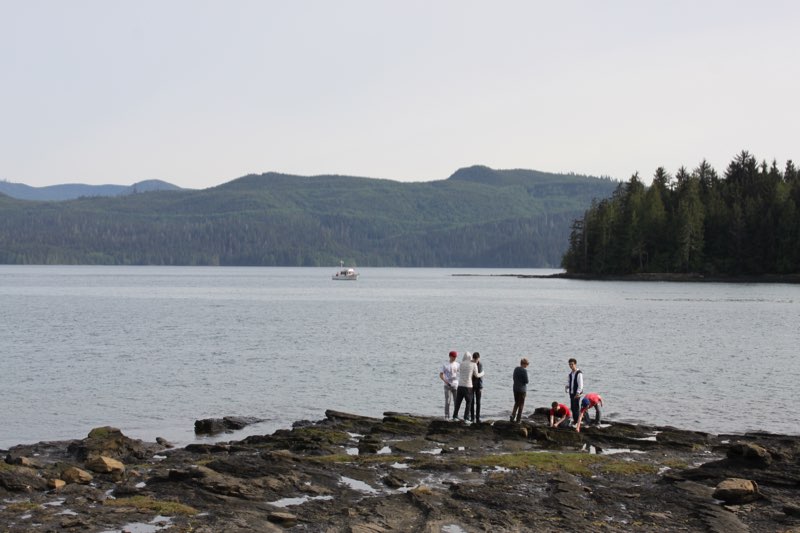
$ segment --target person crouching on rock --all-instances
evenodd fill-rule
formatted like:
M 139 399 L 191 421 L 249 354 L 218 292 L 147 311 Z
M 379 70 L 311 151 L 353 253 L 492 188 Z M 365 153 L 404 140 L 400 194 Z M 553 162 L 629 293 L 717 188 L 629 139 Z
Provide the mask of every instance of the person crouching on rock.
M 581 424 L 585 414 L 592 406 L 595 410 L 595 417 L 594 424 L 598 426 L 601 422 L 601 411 L 600 407 L 603 406 L 603 399 L 598 393 L 587 393 L 581 401 L 581 408 L 576 427 L 576 431 L 580 433 Z
M 562 428 L 566 428 L 570 426 L 570 420 L 571 412 L 569 408 L 563 404 L 554 401 L 551 405 L 551 408 L 549 412 L 549 423 L 550 427 Z
M 460 364 L 458 383 L 459 381 L 456 397 L 455 408 L 453 416 L 453 420 L 458 420 L 458 415 L 461 403 L 464 399 L 466 401 L 464 419 L 468 420 L 473 401 L 473 378 L 477 373 L 477 364 L 472 360 L 472 356 L 470 352 L 465 352 Z
M 516 367 L 513 373 L 513 383 L 514 405 L 509 421 L 518 423 L 521 421 L 522 413 L 526 397 L 528 378 L 527 368 L 529 364 L 527 358 L 522 358 L 520 362 L 520 366 Z

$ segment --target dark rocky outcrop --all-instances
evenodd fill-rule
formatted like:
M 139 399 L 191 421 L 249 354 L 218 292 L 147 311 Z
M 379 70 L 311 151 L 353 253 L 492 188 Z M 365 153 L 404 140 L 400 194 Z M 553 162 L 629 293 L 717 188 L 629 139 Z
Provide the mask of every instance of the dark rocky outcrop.
M 299 421 L 291 429 L 229 442 L 203 443 L 168 450 L 166 442 L 150 444 L 127 438 L 117 428 L 98 428 L 81 440 L 12 447 L 0 465 L 0 531 L 57 531 L 152 530 L 152 520 L 159 520 L 166 530 L 219 533 L 295 531 L 299 532 L 486 531 L 685 531 L 754 532 L 791 531 L 800 527 L 800 437 L 759 433 L 718 436 L 680 429 L 614 423 L 581 431 L 549 428 L 540 412 L 518 424 L 502 420 L 470 425 L 404 413 L 387 413 L 380 419 L 327 410 L 323 421 Z
M 196 434 L 201 435 L 213 435 L 227 432 L 231 432 L 242 429 L 250 425 L 263 421 L 263 419 L 252 417 L 227 416 L 222 418 L 214 418 L 202 419 L 195 421 L 194 429 Z

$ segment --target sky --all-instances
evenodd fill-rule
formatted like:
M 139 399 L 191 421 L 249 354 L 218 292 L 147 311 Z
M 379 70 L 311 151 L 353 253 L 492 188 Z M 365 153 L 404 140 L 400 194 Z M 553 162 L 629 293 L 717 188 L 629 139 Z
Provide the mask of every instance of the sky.
M 800 2 L 764 0 L 540 1 L 400 0 L 225 0 L 0 0 L 0 179 L 38 187 L 62 183 L 127 184 L 157 178 L 185 188 L 205 189 L 250 173 L 279 172 L 302 175 L 339 174 L 405 181 L 442 180 L 461 167 L 479 164 L 499 169 L 519 168 L 604 176 L 626 181 L 636 171 L 646 184 L 660 165 L 673 174 L 679 167 L 694 168 L 705 158 L 720 174 L 742 149 L 767 162 L 800 158 L 800 38 Z

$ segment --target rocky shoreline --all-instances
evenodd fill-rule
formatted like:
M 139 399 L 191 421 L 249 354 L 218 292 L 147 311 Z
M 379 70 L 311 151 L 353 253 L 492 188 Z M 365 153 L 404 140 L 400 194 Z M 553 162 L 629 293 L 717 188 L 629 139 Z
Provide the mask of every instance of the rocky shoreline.
M 296 422 L 292 429 L 226 442 L 173 448 L 166 442 L 147 443 L 126 437 L 116 428 L 95 428 L 85 439 L 17 446 L 1 451 L 5 461 L 0 463 L 0 531 L 163 532 L 221 533 L 294 531 L 371 533 L 405 531 L 458 533 L 484 531 L 676 531 L 755 532 L 800 531 L 800 437 L 760 433 L 717 435 L 673 428 L 612 423 L 580 432 L 547 428 L 544 408 L 539 410 L 519 425 L 502 420 L 472 425 L 401 413 L 386 413 L 380 419 L 327 410 L 324 420 Z

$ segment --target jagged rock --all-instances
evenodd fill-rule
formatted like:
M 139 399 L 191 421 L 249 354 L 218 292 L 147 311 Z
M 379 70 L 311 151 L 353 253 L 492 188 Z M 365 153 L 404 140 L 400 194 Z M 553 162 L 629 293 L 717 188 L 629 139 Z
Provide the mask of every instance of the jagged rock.
M 63 480 L 59 479 L 48 479 L 47 484 L 48 488 L 55 490 L 59 490 L 64 487 L 67 483 Z
M 228 416 L 221 418 L 213 418 L 203 419 L 195 421 L 195 425 L 194 429 L 196 434 L 215 434 L 225 432 L 231 432 L 235 430 L 239 430 L 249 425 L 263 421 L 263 419 L 252 417 Z
M 161 437 L 157 437 L 156 439 L 156 443 L 164 447 L 165 448 L 170 449 L 174 447 L 174 445 L 165 439 Z
M 87 459 L 85 465 L 88 470 L 97 473 L 116 473 L 121 475 L 125 471 L 125 467 L 123 463 L 115 459 L 103 456 L 94 456 Z
M 772 464 L 772 457 L 769 451 L 765 448 L 756 444 L 739 442 L 732 445 L 728 448 L 727 456 L 729 459 L 736 460 L 747 463 L 759 468 L 766 468 Z
M 150 457 L 161 448 L 154 444 L 147 445 L 140 440 L 127 438 L 118 428 L 107 426 L 92 429 L 86 439 L 71 443 L 67 451 L 81 461 L 85 461 L 91 456 L 104 456 L 121 460 L 125 462 L 135 463 L 139 460 Z
M 30 468 L 21 466 L 8 466 L 10 467 L 0 468 L 0 486 L 12 492 L 27 492 L 44 490 L 48 487 L 46 480 L 38 475 L 36 471 Z
M 782 511 L 787 515 L 793 517 L 800 517 L 800 506 L 796 505 L 788 504 L 782 507 Z
M 61 474 L 61 478 L 67 483 L 84 484 L 90 483 L 93 479 L 93 476 L 88 472 L 84 470 L 80 469 L 76 467 L 69 467 Z
M 12 456 L 10 453 L 6 458 L 6 463 L 16 465 L 37 469 L 42 467 L 41 463 L 29 457 L 23 456 Z
M 738 478 L 728 478 L 719 483 L 713 493 L 713 498 L 718 499 L 730 504 L 738 504 L 751 502 L 762 498 L 755 481 Z
M 378 438 L 372 435 L 368 435 L 361 438 L 358 443 L 358 448 L 359 454 L 374 454 L 381 450 L 384 446 L 382 441 Z
M 278 523 L 285 526 L 289 526 L 297 522 L 297 516 L 293 514 L 285 512 L 273 512 L 268 515 L 268 519 L 272 522 Z

